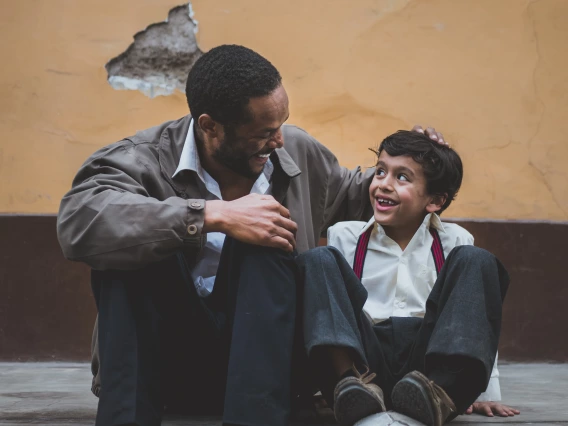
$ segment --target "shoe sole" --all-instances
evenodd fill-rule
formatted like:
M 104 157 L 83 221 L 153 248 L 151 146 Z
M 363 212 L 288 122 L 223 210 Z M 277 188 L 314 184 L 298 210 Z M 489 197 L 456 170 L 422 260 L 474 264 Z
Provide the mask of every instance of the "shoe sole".
M 412 418 L 428 426 L 442 426 L 441 422 L 437 421 L 432 401 L 426 386 L 420 381 L 413 377 L 406 377 L 395 385 L 391 395 L 394 411 Z
M 358 384 L 354 384 L 346 386 L 338 392 L 335 400 L 334 413 L 339 426 L 352 426 L 358 421 L 373 414 L 379 413 L 386 410 L 377 399 L 375 395 Z

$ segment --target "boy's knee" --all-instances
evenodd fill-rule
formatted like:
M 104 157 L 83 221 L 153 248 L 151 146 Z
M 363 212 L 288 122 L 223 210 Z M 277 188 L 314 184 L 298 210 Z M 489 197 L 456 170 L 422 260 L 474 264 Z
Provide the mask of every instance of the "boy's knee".
M 298 265 L 312 265 L 315 263 L 322 264 L 328 264 L 335 261 L 335 256 L 338 251 L 335 247 L 327 246 L 321 246 L 306 251 L 298 255 L 297 259 Z
M 494 255 L 488 251 L 484 249 L 475 246 L 467 245 L 458 246 L 453 249 L 448 257 L 450 260 L 450 256 L 454 261 L 460 261 L 475 262 L 481 265 L 494 264 L 496 259 Z

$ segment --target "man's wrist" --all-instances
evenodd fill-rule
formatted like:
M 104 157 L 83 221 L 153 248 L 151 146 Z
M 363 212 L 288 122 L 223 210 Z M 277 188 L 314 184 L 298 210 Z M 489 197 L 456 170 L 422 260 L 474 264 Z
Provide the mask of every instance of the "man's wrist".
M 221 200 L 214 200 L 210 201 L 206 201 L 205 207 L 204 218 L 203 233 L 217 232 L 221 232 L 225 233 L 227 222 L 227 215 L 223 214 L 223 212 L 226 202 Z

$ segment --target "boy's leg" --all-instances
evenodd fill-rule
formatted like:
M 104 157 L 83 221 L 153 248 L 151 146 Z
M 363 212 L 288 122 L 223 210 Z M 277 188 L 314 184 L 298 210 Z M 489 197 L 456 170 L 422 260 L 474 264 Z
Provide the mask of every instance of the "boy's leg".
M 405 371 L 416 370 L 423 372 L 430 380 L 442 387 L 456 405 L 456 414 L 464 412 L 485 389 L 488 383 L 496 355 L 501 326 L 502 305 L 509 283 L 509 277 L 504 267 L 494 255 L 482 249 L 471 246 L 458 246 L 450 253 L 431 293 L 426 304 L 426 313 Z
M 176 398 L 178 390 L 193 389 L 193 394 L 201 397 L 201 401 L 187 400 L 187 405 L 215 408 L 221 406 L 223 396 L 216 384 L 224 380 L 217 375 L 206 373 L 222 361 L 222 354 L 217 350 L 218 342 L 215 338 L 215 325 L 211 322 L 191 282 L 184 275 L 184 264 L 180 256 L 174 256 L 136 271 L 92 271 L 92 285 L 99 312 L 98 326 L 101 388 L 96 424 L 105 426 L 123 424 L 160 425 L 163 407 L 171 397 Z
M 372 372 L 378 374 L 375 383 L 387 383 L 392 381 L 381 347 L 375 335 L 371 322 L 364 312 L 363 307 L 367 297 L 367 292 L 339 251 L 332 247 L 320 247 L 298 255 L 297 261 L 299 268 L 299 281 L 302 285 L 303 299 L 302 317 L 305 348 L 314 371 L 315 379 L 328 403 L 332 406 L 337 400 L 337 392 L 344 390 L 341 382 L 346 379 L 345 388 L 356 389 L 355 380 L 347 379 L 349 375 L 358 376 L 352 369 L 354 365 L 361 372 L 370 367 Z M 355 390 L 352 398 L 362 405 L 354 406 L 347 415 L 363 416 L 368 409 L 376 412 L 384 409 L 383 396 L 376 393 L 383 393 L 367 383 L 359 383 L 358 396 Z M 335 409 L 338 418 L 338 411 L 344 411 L 337 405 Z M 352 404 L 349 396 L 347 405 Z
M 214 290 L 206 302 L 214 311 L 226 313 L 226 329 L 230 350 L 228 365 L 218 367 L 227 369 L 227 377 L 223 419 L 225 423 L 248 425 L 287 425 L 290 411 L 290 387 L 296 320 L 296 266 L 293 255 L 276 249 L 251 245 L 227 237 L 222 253 Z

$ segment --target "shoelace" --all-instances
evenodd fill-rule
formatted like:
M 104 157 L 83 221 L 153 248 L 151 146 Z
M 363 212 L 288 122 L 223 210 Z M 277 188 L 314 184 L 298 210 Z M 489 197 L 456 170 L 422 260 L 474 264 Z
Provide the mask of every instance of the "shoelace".
M 454 403 L 444 390 L 433 381 L 428 379 L 429 385 L 432 389 L 434 395 L 446 405 L 449 409 L 451 413 L 455 412 L 456 408 Z
M 371 373 L 369 367 L 365 366 L 366 370 L 363 374 L 360 374 L 357 369 L 353 365 L 353 370 L 356 372 L 357 376 L 364 384 L 368 384 L 376 377 L 376 373 Z

